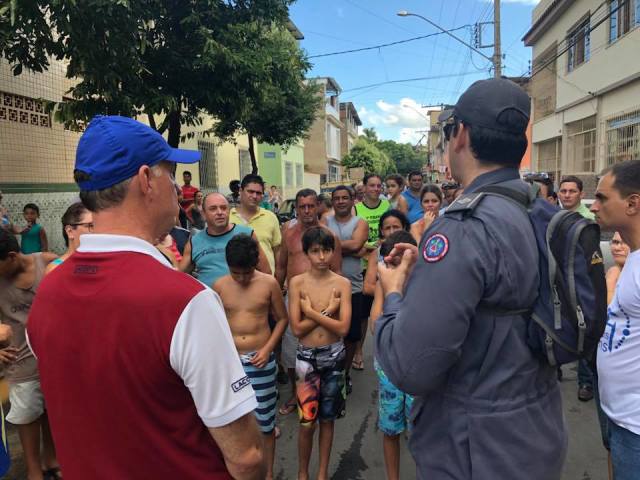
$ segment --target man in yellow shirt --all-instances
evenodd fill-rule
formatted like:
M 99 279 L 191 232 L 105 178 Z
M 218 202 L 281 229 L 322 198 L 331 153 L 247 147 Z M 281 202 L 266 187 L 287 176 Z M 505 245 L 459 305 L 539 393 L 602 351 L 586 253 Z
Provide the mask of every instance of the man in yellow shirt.
M 237 224 L 245 225 L 251 227 L 254 231 L 271 268 L 271 273 L 275 272 L 275 258 L 281 242 L 281 235 L 279 221 L 275 214 L 270 211 L 260 207 L 264 193 L 264 183 L 262 178 L 258 175 L 249 174 L 244 177 L 240 186 L 240 204 L 236 207 L 231 209 L 230 216 L 230 221 Z

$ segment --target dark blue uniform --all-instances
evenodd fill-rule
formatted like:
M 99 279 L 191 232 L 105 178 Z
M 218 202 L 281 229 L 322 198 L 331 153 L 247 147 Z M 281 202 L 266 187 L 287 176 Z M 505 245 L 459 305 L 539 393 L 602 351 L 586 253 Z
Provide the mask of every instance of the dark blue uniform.
M 384 313 L 376 323 L 376 357 L 389 378 L 398 388 L 417 397 L 412 412 L 411 451 L 417 463 L 419 479 L 510 479 L 552 480 L 560 478 L 567 442 L 556 370 L 534 356 L 526 343 L 526 319 L 521 315 L 506 313 L 531 307 L 538 293 L 538 254 L 529 220 L 515 203 L 493 196 L 484 196 L 473 212 L 462 208 L 473 196 L 465 196 L 484 185 L 495 184 L 528 192 L 528 185 L 521 181 L 516 169 L 504 168 L 477 177 L 452 207 L 455 211 L 437 219 L 424 235 L 419 248 L 420 254 L 403 295 L 391 294 L 385 299 Z

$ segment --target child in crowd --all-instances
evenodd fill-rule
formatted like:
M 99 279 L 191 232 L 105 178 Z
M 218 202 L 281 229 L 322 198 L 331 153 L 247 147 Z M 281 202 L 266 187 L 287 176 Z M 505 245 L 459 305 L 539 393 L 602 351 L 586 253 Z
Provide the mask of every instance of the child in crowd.
M 302 248 L 311 265 L 308 271 L 292 278 L 289 287 L 289 309 L 292 331 L 299 339 L 296 360 L 296 393 L 300 423 L 298 445 L 299 458 L 298 480 L 309 479 L 309 465 L 316 422 L 320 421 L 319 444 L 319 467 L 317 479 L 326 480 L 330 477 L 328 469 L 334 429 L 334 420 L 344 415 L 345 394 L 345 349 L 342 338 L 348 333 L 351 319 L 351 285 L 348 280 L 330 270 L 331 258 L 335 249 L 335 237 L 329 230 L 321 227 L 311 227 L 302 235 Z
M 240 359 L 257 397 L 258 408 L 255 412 L 260 428 L 264 436 L 268 471 L 266 479 L 272 479 L 275 454 L 275 424 L 277 393 L 276 384 L 277 369 L 274 352 L 288 324 L 288 317 L 283 297 L 277 280 L 273 276 L 256 271 L 259 258 L 259 244 L 247 234 L 238 234 L 229 241 L 225 248 L 226 259 L 230 273 L 216 281 L 213 288 L 221 297 Z M 274 313 L 276 322 L 272 331 L 269 325 L 269 311 Z
M 389 236 L 395 232 L 402 230 L 409 232 L 410 224 L 408 219 L 403 213 L 396 209 L 392 209 L 384 213 L 380 218 L 378 230 L 379 242 L 384 242 Z M 373 296 L 375 292 L 377 277 L 377 266 L 380 254 L 379 248 L 376 248 L 368 254 L 368 267 L 364 279 L 363 292 L 367 295 Z
M 388 197 L 391 209 L 397 209 L 407 216 L 408 212 L 408 204 L 402 193 L 404 189 L 404 178 L 398 174 L 392 174 L 387 177 L 385 181 L 386 184 Z
M 413 400 L 412 396 L 401 391 L 391 383 L 374 358 L 374 368 L 379 379 L 378 414 L 378 426 L 383 435 L 383 448 L 387 480 L 400 480 L 400 436 L 409 426 L 408 418 Z M 387 237 L 379 249 L 380 259 L 388 255 L 397 243 L 406 243 L 417 245 L 413 235 L 405 230 L 398 230 Z M 370 316 L 370 329 L 373 335 L 375 322 L 382 312 L 384 297 L 380 283 L 376 282 L 374 301 Z
M 420 242 L 423 234 L 431 225 L 439 215 L 443 200 L 443 196 L 442 192 L 438 186 L 433 184 L 428 184 L 423 187 L 420 198 L 423 211 L 423 217 L 418 220 L 411 225 L 411 233 L 418 244 Z
M 28 254 L 45 251 L 48 251 L 48 242 L 46 233 L 44 228 L 39 224 L 37 222 L 40 215 L 39 207 L 33 203 L 27 203 L 23 209 L 23 215 L 28 224 L 24 229 L 14 232 L 21 235 L 21 252 L 24 254 Z
M 0 363 L 4 369 L 4 377 L 9 385 L 9 397 L 11 408 L 5 420 L 17 426 L 18 433 L 23 452 L 26 469 L 26 478 L 35 480 L 57 478 L 61 478 L 45 407 L 36 360 L 27 343 L 26 326 L 31 306 L 44 275 L 47 264 L 57 257 L 54 253 L 21 254 L 16 238 L 5 229 L 0 229 L 0 322 L 10 327 L 10 334 L 0 349 Z

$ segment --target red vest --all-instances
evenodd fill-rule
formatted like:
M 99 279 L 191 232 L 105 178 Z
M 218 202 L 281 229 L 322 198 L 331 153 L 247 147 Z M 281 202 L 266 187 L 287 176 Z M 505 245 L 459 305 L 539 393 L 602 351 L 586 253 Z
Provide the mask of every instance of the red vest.
M 42 387 L 58 457 L 66 480 L 96 480 L 170 478 L 185 480 L 208 479 L 230 479 L 221 453 L 199 416 L 189 391 L 169 363 L 170 344 L 175 325 L 188 302 L 204 288 L 200 283 L 163 265 L 149 255 L 138 253 L 76 253 L 42 281 L 30 313 L 28 329 L 30 343 L 38 359 Z

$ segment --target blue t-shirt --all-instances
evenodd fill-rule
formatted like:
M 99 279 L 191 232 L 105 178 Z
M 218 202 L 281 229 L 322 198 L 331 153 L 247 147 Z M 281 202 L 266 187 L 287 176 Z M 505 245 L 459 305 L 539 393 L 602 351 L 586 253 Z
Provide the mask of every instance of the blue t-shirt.
M 251 236 L 253 232 L 252 229 L 243 225 L 234 224 L 230 231 L 220 235 L 212 235 L 207 232 L 207 229 L 202 230 L 192 237 L 191 242 L 192 247 L 191 254 L 192 261 L 195 266 L 195 275 L 198 280 L 210 287 L 221 277 L 229 274 L 229 270 L 226 260 L 225 252 L 226 246 L 230 239 L 239 234 L 246 234 Z
M 402 193 L 408 204 L 408 218 L 411 224 L 422 218 L 424 213 L 419 196 L 417 198 L 413 196 L 409 188 Z

